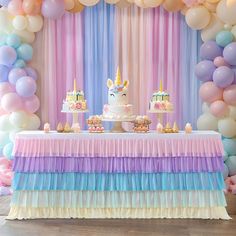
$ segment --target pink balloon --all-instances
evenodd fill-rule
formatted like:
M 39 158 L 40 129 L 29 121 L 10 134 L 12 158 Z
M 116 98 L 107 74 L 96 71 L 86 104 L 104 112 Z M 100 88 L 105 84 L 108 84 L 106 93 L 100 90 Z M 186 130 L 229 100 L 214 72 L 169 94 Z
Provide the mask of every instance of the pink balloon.
M 229 111 L 229 109 L 227 105 L 224 101 L 219 100 L 214 102 L 210 105 L 210 111 L 212 114 L 213 115 L 217 117 L 218 118 L 220 118 L 226 116 Z
M 223 57 L 219 56 L 220 57 L 216 57 L 214 61 L 214 65 L 217 67 L 225 66 L 229 67 L 229 64 L 225 61 Z
M 22 6 L 22 0 L 12 0 L 8 5 L 8 11 L 13 15 L 23 15 L 24 13 Z
M 35 95 L 33 95 L 33 96 L 24 100 L 24 102 L 25 110 L 30 113 L 34 113 L 38 110 L 40 106 L 40 102 L 37 96 Z
M 234 84 L 230 86 L 224 90 L 223 97 L 224 101 L 229 105 L 236 105 L 236 84 Z
M 8 93 L 4 95 L 1 100 L 1 105 L 4 110 L 8 112 L 12 112 L 22 109 L 22 105 L 23 105 L 21 97 L 16 93 Z
M 223 96 L 223 89 L 218 88 L 215 84 L 214 82 L 210 81 L 201 85 L 199 92 L 200 97 L 201 97 L 204 102 L 211 103 L 217 100 L 222 100 Z
M 0 100 L 5 94 L 10 93 L 15 91 L 14 87 L 8 82 L 4 82 L 0 83 Z

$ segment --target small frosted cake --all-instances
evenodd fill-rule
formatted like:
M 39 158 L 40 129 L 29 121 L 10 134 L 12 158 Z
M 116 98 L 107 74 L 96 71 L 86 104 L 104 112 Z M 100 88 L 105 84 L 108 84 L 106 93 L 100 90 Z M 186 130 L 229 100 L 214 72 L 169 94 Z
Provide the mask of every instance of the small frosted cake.
M 77 91 L 76 86 L 76 81 L 74 81 L 74 91 L 71 91 L 67 92 L 67 95 L 65 100 L 63 100 L 63 104 L 62 111 L 65 112 L 74 112 L 87 110 L 87 103 L 84 97 L 84 92 L 81 90 Z
M 152 111 L 173 111 L 173 105 L 170 101 L 170 96 L 168 92 L 163 91 L 162 86 L 162 82 L 160 86 L 160 91 L 154 92 L 152 96 L 152 98 L 149 104 L 149 110 Z
M 119 67 L 118 69 L 116 79 L 114 84 L 112 80 L 108 79 L 107 83 L 108 89 L 109 87 L 108 94 L 108 104 L 105 104 L 103 110 L 103 118 L 108 119 L 119 120 L 134 119 L 135 117 L 133 114 L 133 105 L 128 103 L 128 89 L 129 83 L 126 79 L 122 84 L 120 72 Z

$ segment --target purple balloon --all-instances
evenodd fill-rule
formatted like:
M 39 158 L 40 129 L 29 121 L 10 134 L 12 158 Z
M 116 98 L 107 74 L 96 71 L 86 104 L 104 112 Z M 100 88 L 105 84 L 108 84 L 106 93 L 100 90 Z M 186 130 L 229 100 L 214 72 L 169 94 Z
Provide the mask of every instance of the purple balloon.
M 35 69 L 31 67 L 28 67 L 24 68 L 24 69 L 29 77 L 33 78 L 35 80 L 39 79 L 38 78 L 38 77 L 37 73 Z
M 236 43 L 234 42 L 235 43 L 231 43 L 224 48 L 223 54 L 225 61 L 231 65 L 236 65 Z
M 18 68 L 13 68 L 10 72 L 8 76 L 8 79 L 11 84 L 15 85 L 18 79 L 20 79 L 22 77 L 27 76 L 27 75 L 24 69 Z
M 219 46 L 217 44 L 215 41 L 208 41 L 204 43 L 203 44 L 200 49 L 200 57 L 205 60 L 211 60 L 213 61 L 216 57 L 221 56 L 222 56 L 223 49 Z
M 213 62 L 208 60 L 205 60 L 200 62 L 196 65 L 195 70 L 195 75 L 196 75 L 198 79 L 204 82 L 209 81 L 213 80 L 212 79 L 213 74 L 216 68 Z
M 4 82 L 8 81 L 8 75 L 10 70 L 7 66 L 3 65 L 0 65 L 0 82 Z
M 33 78 L 26 76 L 24 77 L 23 77 L 17 80 L 16 85 L 16 91 L 20 96 L 25 97 L 29 97 L 33 96 L 36 91 L 37 87 L 35 80 Z
M 225 88 L 232 84 L 235 78 L 234 71 L 228 67 L 224 66 L 221 66 L 216 69 L 213 75 L 213 80 L 216 85 L 220 88 Z
M 13 65 L 17 58 L 17 54 L 14 48 L 13 48 L 9 46 L 3 46 L 1 47 L 0 48 L 0 64 L 2 64 L 9 67 Z
M 42 4 L 42 6 L 41 11 L 43 16 L 50 19 L 56 19 L 60 18 L 64 15 L 65 11 L 65 5 L 64 0 L 44 0 Z

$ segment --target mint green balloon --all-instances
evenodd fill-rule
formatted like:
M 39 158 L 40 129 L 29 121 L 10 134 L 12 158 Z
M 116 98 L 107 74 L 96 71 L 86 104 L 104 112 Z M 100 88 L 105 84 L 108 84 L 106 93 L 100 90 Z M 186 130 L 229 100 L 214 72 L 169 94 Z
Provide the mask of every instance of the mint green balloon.
M 12 157 L 13 145 L 13 143 L 8 143 L 8 144 L 4 146 L 3 151 L 3 155 L 9 159 L 13 158 Z
M 229 170 L 229 175 L 232 176 L 236 175 L 236 156 L 230 156 L 226 161 L 225 163 L 227 166 Z
M 229 31 L 222 31 L 218 33 L 216 37 L 216 42 L 219 46 L 224 47 L 225 47 L 232 42 L 234 38 L 233 34 Z

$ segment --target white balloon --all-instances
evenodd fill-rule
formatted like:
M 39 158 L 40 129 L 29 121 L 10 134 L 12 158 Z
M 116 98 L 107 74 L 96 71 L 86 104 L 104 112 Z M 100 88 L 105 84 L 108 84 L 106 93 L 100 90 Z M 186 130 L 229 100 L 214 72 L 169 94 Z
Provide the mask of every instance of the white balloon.
M 11 124 L 9 120 L 10 116 L 11 115 L 8 114 L 0 116 L 0 130 L 3 131 L 10 131 L 14 129 Z
M 9 144 L 9 133 L 8 132 L 4 132 L 0 131 L 0 146 L 2 147 L 6 145 L 8 142 Z
M 29 122 L 28 119 L 28 115 L 23 111 L 18 111 L 16 112 L 12 112 L 9 119 L 11 124 L 12 125 L 17 128 L 21 128 L 23 129 L 27 127 L 27 123 Z
M 209 113 L 205 113 L 203 114 L 198 118 L 197 122 L 197 126 L 198 130 L 213 130 L 217 131 L 218 127 L 218 119 L 216 117 Z
M 119 0 L 105 0 L 105 2 L 107 2 L 109 4 L 115 4 L 119 2 Z
M 228 1 L 230 0 L 221 0 L 217 6 L 216 12 L 218 17 L 225 23 L 232 24 L 230 25 L 235 25 L 236 23 L 236 1 L 231 1 L 231 4 L 228 4 Z
M 232 137 L 236 136 L 236 121 L 229 117 L 224 119 L 219 120 L 218 125 L 219 132 L 225 137 L 228 138 L 234 138 Z
M 211 40 L 215 40 L 218 33 L 224 29 L 224 23 L 214 14 L 212 14 L 212 17 L 210 22 L 208 26 L 202 30 L 201 35 L 202 40 L 205 42 Z
M 97 4 L 100 0 L 79 0 L 79 2 L 86 6 L 93 6 Z
M 202 105 L 202 112 L 205 113 L 209 113 L 210 111 L 210 107 L 209 106 L 205 101 Z
M 165 0 L 136 0 L 134 1 L 136 5 L 143 8 L 156 7 L 160 6 L 163 2 Z
M 27 25 L 27 21 L 26 17 L 21 15 L 16 15 L 18 16 L 15 16 L 12 22 L 13 27 L 17 30 L 21 31 L 25 29 L 26 29 Z
M 39 117 L 37 115 L 33 114 L 31 116 L 30 114 L 28 118 L 29 120 L 29 121 L 26 128 L 28 130 L 38 130 L 40 126 L 41 123 Z
M 236 120 L 236 106 L 229 106 L 229 111 L 230 109 L 229 115 L 232 119 Z
M 41 15 L 29 16 L 31 15 L 27 16 L 28 26 L 27 25 L 27 30 L 31 32 L 38 32 L 42 29 L 43 25 L 43 17 Z

